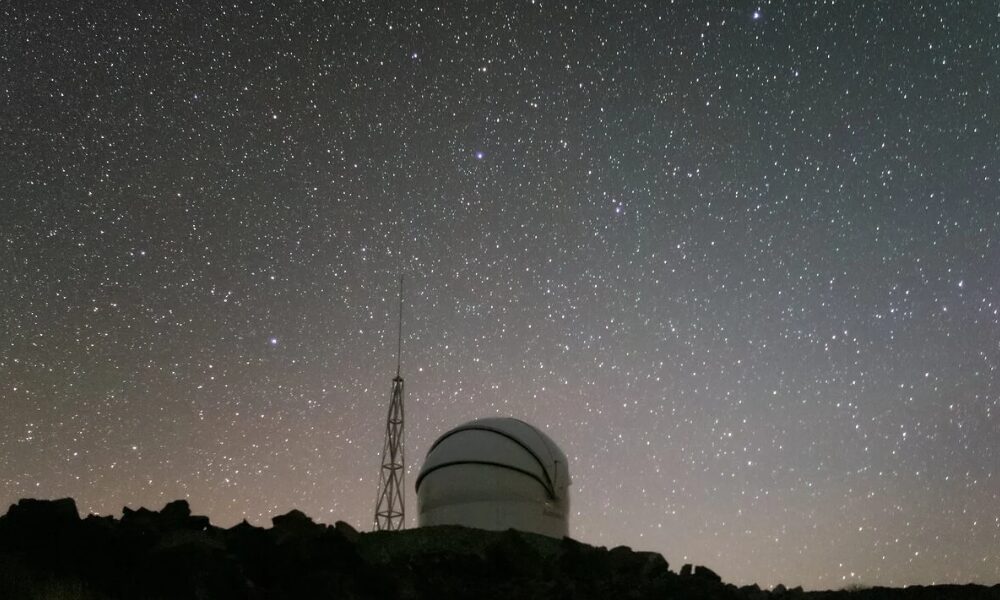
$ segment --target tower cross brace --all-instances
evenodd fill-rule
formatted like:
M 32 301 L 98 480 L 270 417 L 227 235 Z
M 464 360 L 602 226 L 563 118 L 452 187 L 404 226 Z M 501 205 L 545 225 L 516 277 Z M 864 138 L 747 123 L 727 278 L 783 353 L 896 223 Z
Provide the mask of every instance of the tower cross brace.
M 405 526 L 405 513 L 404 494 L 405 466 L 403 440 L 404 414 L 403 400 L 404 384 L 403 378 L 398 375 L 393 379 L 392 392 L 385 432 L 385 439 L 379 481 L 379 495 L 375 513 L 375 530 L 402 530 Z

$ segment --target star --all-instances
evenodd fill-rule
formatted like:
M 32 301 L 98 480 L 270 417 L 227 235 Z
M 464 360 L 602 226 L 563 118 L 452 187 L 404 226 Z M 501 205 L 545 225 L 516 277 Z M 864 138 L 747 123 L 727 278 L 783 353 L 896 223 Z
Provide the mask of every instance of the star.
M 715 567 L 728 582 L 827 588 L 851 582 L 895 586 L 943 581 L 1000 582 L 995 459 L 1000 453 L 996 331 L 1000 330 L 998 120 L 984 108 L 985 95 L 1000 87 L 998 24 L 955 1 L 911 0 L 902 19 L 887 2 L 772 1 L 721 11 L 712 3 L 610 3 L 596 14 L 587 3 L 532 2 L 515 15 L 483 3 L 400 3 L 389 18 L 373 18 L 360 0 L 331 3 L 205 3 L 209 27 L 168 2 L 110 19 L 91 2 L 64 19 L 15 4 L 5 48 L 4 94 L 14 127 L 5 128 L 4 208 L 0 209 L 5 334 L 0 352 L 0 508 L 28 496 L 71 495 L 106 514 L 184 494 L 216 524 L 263 523 L 291 508 L 364 527 L 371 523 L 390 382 L 396 368 L 396 277 L 405 275 L 401 369 L 407 387 L 406 470 L 418 472 L 429 444 L 450 426 L 481 416 L 517 416 L 550 433 L 571 458 L 573 536 L 595 544 L 631 544 Z

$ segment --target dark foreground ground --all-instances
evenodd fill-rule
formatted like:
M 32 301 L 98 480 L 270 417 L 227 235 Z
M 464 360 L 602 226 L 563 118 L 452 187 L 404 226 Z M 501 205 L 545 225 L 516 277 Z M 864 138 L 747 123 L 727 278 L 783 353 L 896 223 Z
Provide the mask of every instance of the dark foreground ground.
M 358 533 L 346 524 L 318 525 L 297 510 L 275 518 L 270 530 L 243 524 L 227 529 L 213 527 L 207 517 L 191 516 L 187 501 L 174 501 L 158 512 L 125 509 L 122 518 L 89 516 L 81 520 L 72 499 L 50 501 L 22 500 L 0 519 L 0 600 L 88 600 L 189 598 L 194 599 L 431 598 L 520 599 L 545 598 L 772 599 L 1000 599 L 1000 585 L 988 587 L 974 585 L 868 589 L 856 591 L 804 592 L 798 589 L 763 591 L 754 586 L 737 587 L 723 583 L 709 568 L 685 566 L 676 574 L 659 553 L 635 552 L 628 548 L 596 548 L 568 539 L 559 540 L 515 531 L 489 532 L 458 527 L 437 527 L 389 533 Z

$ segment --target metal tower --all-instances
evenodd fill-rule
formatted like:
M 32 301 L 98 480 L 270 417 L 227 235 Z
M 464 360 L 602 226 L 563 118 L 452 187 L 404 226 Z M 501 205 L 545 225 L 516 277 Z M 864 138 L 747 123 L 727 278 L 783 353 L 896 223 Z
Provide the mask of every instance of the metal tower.
M 404 388 L 404 381 L 400 374 L 402 334 L 403 280 L 401 275 L 399 285 L 399 325 L 397 343 L 397 370 L 392 382 L 391 398 L 388 411 L 374 520 L 375 531 L 392 530 L 400 530 L 405 528 L 404 488 L 405 472 L 404 447 L 404 408 L 403 404 Z

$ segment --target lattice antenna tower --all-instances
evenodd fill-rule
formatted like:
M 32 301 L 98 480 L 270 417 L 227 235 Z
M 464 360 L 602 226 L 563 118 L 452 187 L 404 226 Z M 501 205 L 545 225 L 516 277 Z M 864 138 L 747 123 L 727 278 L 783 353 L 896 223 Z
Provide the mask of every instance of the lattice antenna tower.
M 397 342 L 397 367 L 396 374 L 392 381 L 392 389 L 385 430 L 385 435 L 374 520 L 375 531 L 394 530 L 401 530 L 405 528 L 404 482 L 405 478 L 404 434 L 404 381 L 401 375 L 401 358 L 403 303 L 403 278 L 401 274 L 399 281 L 399 322 Z

